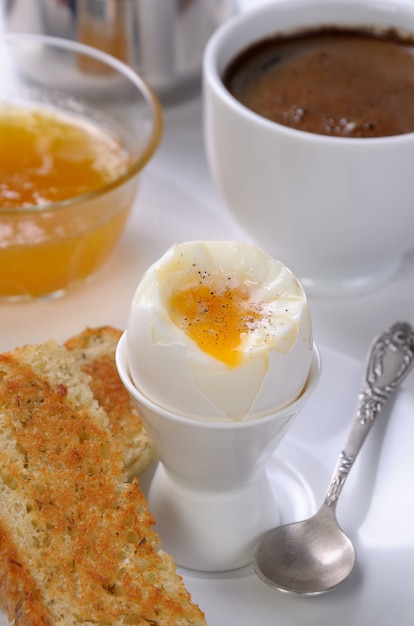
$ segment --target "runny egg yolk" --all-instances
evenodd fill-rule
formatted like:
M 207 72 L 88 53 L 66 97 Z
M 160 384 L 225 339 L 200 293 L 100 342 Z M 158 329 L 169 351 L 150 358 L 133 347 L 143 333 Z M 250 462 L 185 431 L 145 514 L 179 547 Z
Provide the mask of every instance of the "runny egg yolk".
M 174 291 L 170 297 L 168 304 L 168 312 L 173 323 L 184 332 L 201 350 L 231 367 L 235 367 L 239 365 L 243 357 L 241 349 L 243 338 L 251 330 L 255 323 L 263 317 L 259 306 L 252 302 L 248 289 L 244 287 L 231 287 L 227 285 L 221 288 L 205 284 L 189 285 Z

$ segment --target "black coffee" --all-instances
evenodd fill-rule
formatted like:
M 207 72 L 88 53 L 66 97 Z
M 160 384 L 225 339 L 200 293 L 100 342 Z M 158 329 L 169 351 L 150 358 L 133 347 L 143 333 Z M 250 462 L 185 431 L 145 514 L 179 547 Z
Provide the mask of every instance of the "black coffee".
M 247 107 L 268 119 L 290 127 L 313 133 L 346 137 L 381 137 L 414 132 L 414 40 L 404 39 L 392 31 L 380 35 L 360 30 L 327 28 L 321 30 L 305 32 L 289 37 L 276 37 L 261 41 L 243 52 L 229 65 L 224 76 L 224 83 L 232 94 Z

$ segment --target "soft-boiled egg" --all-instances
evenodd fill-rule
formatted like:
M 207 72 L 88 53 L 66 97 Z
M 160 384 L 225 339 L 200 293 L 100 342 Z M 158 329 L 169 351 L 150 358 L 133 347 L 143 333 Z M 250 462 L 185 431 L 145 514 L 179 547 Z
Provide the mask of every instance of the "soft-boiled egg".
M 194 241 L 174 245 L 146 271 L 134 294 L 127 329 L 128 357 L 131 375 L 135 386 L 155 404 L 182 416 L 199 419 L 234 420 L 251 419 L 274 412 L 288 405 L 300 396 L 308 377 L 312 358 L 312 327 L 306 296 L 300 283 L 284 265 L 253 245 L 226 241 Z

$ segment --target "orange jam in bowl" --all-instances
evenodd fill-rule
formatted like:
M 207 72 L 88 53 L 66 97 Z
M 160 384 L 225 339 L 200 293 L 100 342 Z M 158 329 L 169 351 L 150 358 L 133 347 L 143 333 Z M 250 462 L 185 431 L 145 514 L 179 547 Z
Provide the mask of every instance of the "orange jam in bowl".
M 162 130 L 161 109 L 157 99 L 138 76 L 122 63 L 100 52 L 72 42 L 28 35 L 7 35 L 3 40 L 0 36 L 0 55 L 4 62 L 0 69 L 0 88 L 6 96 L 0 102 L 0 301 L 13 301 L 60 295 L 69 287 L 95 273 L 107 259 L 118 241 L 135 200 L 140 173 L 158 146 Z M 96 76 L 83 74 L 81 56 L 93 56 L 97 64 L 110 65 L 113 70 L 110 79 L 97 72 Z M 7 60 L 14 61 L 7 67 Z M 9 73 L 13 79 L 9 85 Z
M 21 297 L 36 297 L 58 293 L 69 285 L 90 275 L 105 261 L 120 236 L 136 193 L 137 177 L 110 189 L 112 183 L 127 173 L 130 163 L 130 157 L 121 144 L 90 124 L 80 124 L 77 120 L 41 109 L 27 109 L 20 107 L 7 107 L 0 110 L 0 298 Z

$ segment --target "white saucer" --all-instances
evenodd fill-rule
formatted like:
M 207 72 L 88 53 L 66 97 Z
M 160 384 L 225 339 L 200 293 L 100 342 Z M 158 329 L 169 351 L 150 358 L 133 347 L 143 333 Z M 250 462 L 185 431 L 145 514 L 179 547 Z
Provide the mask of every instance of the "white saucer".
M 412 445 L 414 438 L 414 397 L 403 389 L 380 417 L 373 429 L 351 474 L 338 507 L 338 520 L 355 542 L 358 554 L 358 566 L 352 577 L 336 590 L 315 598 L 302 598 L 284 594 L 269 587 L 255 576 L 251 567 L 223 574 L 205 574 L 179 569 L 193 597 L 205 612 L 209 626 L 267 626 L 273 624 L 283 626 L 317 626 L 321 625 L 350 626 L 412 626 L 414 611 L 414 499 L 412 487 L 414 464 Z M 299 416 L 296 422 L 275 455 L 270 471 L 274 473 L 275 489 L 282 498 L 282 522 L 305 517 L 321 502 L 350 421 L 363 373 L 363 365 L 328 349 L 321 349 L 322 375 L 319 387 Z

